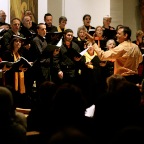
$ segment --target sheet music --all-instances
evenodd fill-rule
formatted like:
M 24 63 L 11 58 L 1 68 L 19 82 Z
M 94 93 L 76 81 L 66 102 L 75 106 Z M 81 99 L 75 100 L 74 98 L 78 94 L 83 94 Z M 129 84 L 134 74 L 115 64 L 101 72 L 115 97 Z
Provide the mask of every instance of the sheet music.
M 81 56 L 83 56 L 90 47 L 87 48 L 81 52 L 80 53 Z
M 59 42 L 58 42 L 56 46 L 59 47 L 61 47 L 62 43 L 62 37 Z
M 18 35 L 12 35 L 15 37 L 22 39 L 27 39 Z
M 3 27 L 1 30 L 0 28 L 0 34 L 4 29 Z
M 92 32 L 90 31 L 95 32 L 95 29 L 90 29 L 89 32 Z
M 93 105 L 86 109 L 85 116 L 89 117 L 93 117 L 94 115 L 95 109 L 95 105 L 93 103 Z

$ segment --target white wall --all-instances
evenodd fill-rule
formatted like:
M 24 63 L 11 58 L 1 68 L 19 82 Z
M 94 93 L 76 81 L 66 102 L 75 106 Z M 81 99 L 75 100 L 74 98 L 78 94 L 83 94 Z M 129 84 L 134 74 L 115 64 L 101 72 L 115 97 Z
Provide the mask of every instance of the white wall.
M 82 19 L 85 14 L 90 14 L 92 18 L 91 21 L 91 25 L 95 27 L 98 25 L 102 25 L 102 20 L 103 16 L 108 15 L 110 15 L 110 0 L 63 0 L 63 15 L 65 15 L 68 19 L 67 24 L 67 28 L 71 28 L 74 32 L 75 37 L 77 34 L 77 29 L 78 27 L 83 25 L 83 23 Z
M 63 15 L 62 10 L 63 10 L 62 7 L 62 1 L 64 0 L 48 0 L 48 12 L 52 14 L 53 16 L 53 24 L 56 26 L 58 26 L 59 22 L 59 17 Z
M 44 15 L 47 13 L 48 9 L 48 0 L 38 0 L 38 23 L 43 23 L 44 21 Z

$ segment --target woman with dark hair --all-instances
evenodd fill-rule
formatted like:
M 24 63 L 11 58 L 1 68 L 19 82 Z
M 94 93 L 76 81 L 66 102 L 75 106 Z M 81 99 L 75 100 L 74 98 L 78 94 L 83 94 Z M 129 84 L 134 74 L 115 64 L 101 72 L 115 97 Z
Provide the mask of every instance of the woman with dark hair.
M 88 31 L 92 29 L 95 30 L 95 27 L 94 27 L 90 25 L 91 21 L 91 15 L 87 14 L 86 13 L 83 17 L 83 23 L 87 30 L 87 32 L 90 32 Z
M 24 73 L 27 69 L 28 68 L 23 68 L 21 64 L 19 67 L 13 66 L 9 69 L 10 70 L 5 71 L 4 76 L 5 82 L 5 86 L 9 86 L 13 87 L 15 91 L 16 91 L 21 95 L 22 95 L 26 94 L 26 90 L 25 81 Z M 5 61 L 14 62 L 18 61 L 21 57 L 22 56 L 20 52 L 20 49 L 22 45 L 22 39 L 18 37 L 13 37 L 10 43 L 10 49 L 5 51 L 2 57 L 2 60 Z

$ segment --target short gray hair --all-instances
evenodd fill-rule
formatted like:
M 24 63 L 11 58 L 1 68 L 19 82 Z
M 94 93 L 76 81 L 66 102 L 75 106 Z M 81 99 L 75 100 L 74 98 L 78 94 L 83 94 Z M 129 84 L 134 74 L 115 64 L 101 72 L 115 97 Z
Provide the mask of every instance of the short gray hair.
M 65 16 L 61 16 L 60 18 L 59 16 L 59 22 L 60 24 L 62 20 L 65 21 L 67 21 L 67 18 Z
M 83 31 L 87 32 L 87 30 L 85 26 L 80 26 L 82 27 L 79 27 L 77 31 L 77 35 L 79 35 L 79 33 L 81 30 L 85 30 Z

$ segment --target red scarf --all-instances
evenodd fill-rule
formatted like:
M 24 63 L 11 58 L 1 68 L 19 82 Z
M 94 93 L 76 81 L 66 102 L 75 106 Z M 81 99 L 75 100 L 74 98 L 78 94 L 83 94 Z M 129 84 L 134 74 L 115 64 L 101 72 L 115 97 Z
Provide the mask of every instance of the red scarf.
M 70 42 L 69 41 L 65 41 L 66 46 L 69 48 L 70 48 Z

